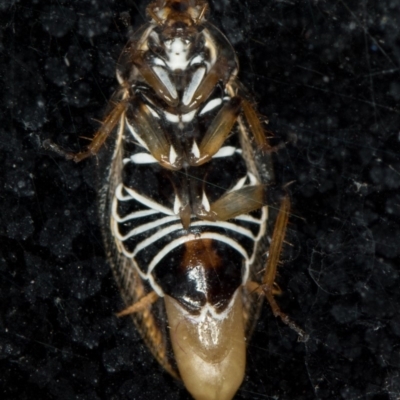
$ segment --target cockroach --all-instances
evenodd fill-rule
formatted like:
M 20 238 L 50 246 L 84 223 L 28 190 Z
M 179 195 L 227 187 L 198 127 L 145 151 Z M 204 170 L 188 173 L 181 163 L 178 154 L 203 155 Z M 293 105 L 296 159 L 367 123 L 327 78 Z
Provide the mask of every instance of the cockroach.
M 206 19 L 208 8 L 207 0 L 158 0 L 149 4 L 146 11 L 150 20 L 132 35 L 117 64 L 118 89 L 111 99 L 112 109 L 85 151 L 71 154 L 48 140 L 48 147 L 77 162 L 97 154 L 102 186 L 100 190 L 100 212 L 107 253 L 127 308 L 118 315 L 131 315 L 146 344 L 160 364 L 173 376 L 182 379 L 187 389 L 195 399 L 232 399 L 241 384 L 245 374 L 246 344 L 257 320 L 262 299 L 266 297 L 274 314 L 297 331 L 303 341 L 307 335 L 281 312 L 274 298 L 277 288 L 274 283 L 290 210 L 289 196 L 283 196 L 270 241 L 267 234 L 268 217 L 267 190 L 273 178 L 269 145 L 262 125 L 249 95 L 237 78 L 238 62 L 235 52 L 226 37 Z

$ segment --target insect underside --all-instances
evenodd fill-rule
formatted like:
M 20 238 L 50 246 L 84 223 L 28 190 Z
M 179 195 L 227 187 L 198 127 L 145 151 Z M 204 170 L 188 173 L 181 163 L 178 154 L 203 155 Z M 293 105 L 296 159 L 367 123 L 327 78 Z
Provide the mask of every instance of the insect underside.
M 150 4 L 146 10 L 151 20 L 134 33 L 125 48 L 118 63 L 117 72 L 120 88 L 112 98 L 113 108 L 86 151 L 75 154 L 62 152 L 68 157 L 78 161 L 98 152 L 102 183 L 100 211 L 108 252 L 118 284 L 127 307 L 120 315 L 130 314 L 149 348 L 163 367 L 175 377 L 180 377 L 195 399 L 232 399 L 244 377 L 246 343 L 257 319 L 262 298 L 266 297 L 276 315 L 296 330 L 300 336 L 306 337 L 279 309 L 273 297 L 275 275 L 284 238 L 290 205 L 287 197 L 283 198 L 271 242 L 267 238 L 268 209 L 265 202 L 267 185 L 271 183 L 272 177 L 268 145 L 263 129 L 246 91 L 237 79 L 238 65 L 235 53 L 225 36 L 205 19 L 208 5 L 205 0 L 161 0 Z M 109 136 L 114 137 L 113 145 L 98 151 Z

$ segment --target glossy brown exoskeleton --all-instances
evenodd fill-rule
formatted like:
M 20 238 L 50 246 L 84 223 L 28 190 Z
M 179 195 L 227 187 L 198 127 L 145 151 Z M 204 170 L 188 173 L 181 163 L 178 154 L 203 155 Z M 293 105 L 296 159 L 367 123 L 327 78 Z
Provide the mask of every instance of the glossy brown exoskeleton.
M 49 145 L 76 162 L 97 153 L 102 172 L 101 204 L 100 211 L 108 254 L 117 280 L 127 307 L 120 315 L 130 314 L 147 344 L 161 365 L 173 375 L 182 379 L 189 392 L 197 399 L 232 399 L 244 377 L 247 340 L 257 319 L 262 298 L 266 297 L 275 314 L 305 337 L 304 333 L 281 312 L 274 299 L 274 281 L 287 225 L 290 206 L 288 197 L 284 197 L 275 224 L 271 241 L 267 239 L 268 209 L 265 199 L 272 175 L 269 147 L 263 128 L 246 91 L 237 79 L 238 63 L 234 50 L 224 35 L 205 19 L 208 6 L 206 0 L 158 0 L 146 7 L 150 20 L 133 35 L 123 51 L 117 66 L 117 77 L 121 87 L 112 98 L 113 108 L 86 150 L 77 154 L 64 152 L 53 144 Z M 113 137 L 112 145 L 99 152 L 109 135 Z

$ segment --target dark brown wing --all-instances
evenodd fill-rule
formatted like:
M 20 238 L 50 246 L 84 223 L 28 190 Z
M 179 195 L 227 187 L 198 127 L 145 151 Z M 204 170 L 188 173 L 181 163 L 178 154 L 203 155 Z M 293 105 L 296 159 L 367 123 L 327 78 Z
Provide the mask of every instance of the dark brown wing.
M 108 148 L 103 150 L 99 156 L 99 184 L 100 188 L 99 211 L 107 257 L 111 265 L 113 273 L 125 304 L 127 308 L 137 302 L 151 291 L 148 285 L 143 281 L 134 267 L 131 260 L 123 255 L 119 250 L 110 228 L 112 204 L 116 188 L 121 182 L 123 136 L 125 127 L 123 122 L 126 117 L 123 113 L 118 127 L 110 139 Z M 155 303 L 143 311 L 131 314 L 133 320 L 140 334 L 158 362 L 174 377 L 179 377 L 176 367 L 171 357 L 172 351 L 169 344 L 165 311 L 162 299 L 158 299 Z

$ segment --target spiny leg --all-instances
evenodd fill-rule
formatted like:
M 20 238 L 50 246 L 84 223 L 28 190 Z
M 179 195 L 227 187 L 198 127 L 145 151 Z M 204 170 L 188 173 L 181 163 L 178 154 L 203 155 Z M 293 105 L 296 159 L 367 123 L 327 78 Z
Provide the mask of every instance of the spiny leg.
M 196 20 L 196 24 L 199 24 L 204 17 L 205 14 L 209 7 L 209 6 L 206 2 L 203 7 Z
M 116 314 L 117 317 L 120 317 L 135 313 L 142 312 L 146 309 L 150 307 L 159 297 L 156 293 L 157 292 L 151 291 L 153 292 L 150 292 L 132 305 L 123 310 Z
M 45 140 L 43 143 L 43 148 L 54 151 L 59 154 L 65 157 L 66 159 L 76 161 L 74 162 L 79 162 L 86 158 L 97 154 L 105 142 L 108 137 L 114 129 L 117 124 L 121 119 L 122 115 L 125 113 L 127 106 L 127 101 L 122 101 L 118 103 L 108 115 L 88 146 L 86 150 L 77 153 L 71 152 L 66 151 L 56 144 L 50 140 Z
M 209 126 L 205 135 L 198 148 L 198 154 L 192 154 L 190 161 L 191 166 L 199 166 L 211 160 L 212 156 L 218 152 L 226 139 L 232 131 L 232 129 L 236 121 L 240 111 L 241 99 L 237 97 L 233 97 L 230 101 L 225 104 L 220 110 Z
M 244 99 L 242 101 L 242 107 L 244 114 L 246 120 L 250 130 L 254 137 L 256 143 L 262 150 L 267 151 L 271 151 L 272 149 L 271 145 L 269 144 L 267 139 L 265 135 L 265 132 L 261 124 L 260 119 L 255 110 L 248 100 Z
M 153 20 L 160 26 L 162 26 L 163 22 L 162 21 L 158 16 L 153 8 L 159 8 L 154 6 L 158 3 L 152 3 L 147 7 L 146 11 Z
M 211 215 L 214 215 L 214 220 L 225 221 L 261 208 L 263 206 L 263 202 L 265 187 L 262 185 L 257 185 L 253 186 L 249 186 L 227 193 L 210 205 L 210 211 Z
M 141 278 L 135 267 L 133 267 L 129 259 L 124 257 L 118 266 L 119 270 L 116 275 L 126 304 L 131 304 L 132 306 L 128 306 L 126 310 L 121 311 L 119 317 L 128 314 L 132 317 L 138 330 L 144 339 L 147 345 L 158 361 L 171 375 L 179 379 L 176 371 L 176 367 L 172 365 L 169 358 L 164 335 L 161 331 L 155 314 L 152 306 L 159 298 L 154 291 L 148 292 L 145 283 Z M 119 274 L 122 270 L 122 275 Z
M 148 106 L 141 101 L 137 101 L 127 110 L 127 119 L 129 123 L 132 123 L 135 132 L 146 145 L 152 156 L 164 167 L 170 170 L 178 170 L 181 166 L 182 159 L 178 157 L 167 136 L 156 118 L 151 112 Z
M 297 333 L 300 341 L 307 341 L 310 336 L 306 333 L 289 318 L 290 317 L 281 311 L 279 306 L 273 296 L 281 291 L 275 284 L 275 280 L 277 272 L 277 267 L 279 262 L 284 241 L 289 217 L 290 207 L 290 201 L 288 196 L 285 196 L 282 201 L 275 225 L 270 246 L 268 258 L 265 271 L 261 285 L 255 282 L 249 282 L 247 285 L 250 291 L 255 291 L 265 296 L 271 307 L 273 313 L 275 317 L 280 317 L 282 321 Z
M 266 138 L 265 131 L 261 123 L 260 118 L 255 109 L 249 100 L 249 95 L 246 89 L 238 80 L 235 80 L 227 85 L 227 90 L 231 96 L 239 96 L 242 100 L 242 108 L 245 120 L 250 131 L 253 136 L 255 141 L 259 148 L 265 151 L 272 151 L 273 149 Z M 244 123 L 239 120 L 239 124 Z
M 160 78 L 152 67 L 143 57 L 143 53 L 139 52 L 136 52 L 133 57 L 133 63 L 138 69 L 140 73 L 149 86 L 155 91 L 158 96 L 166 102 L 169 106 L 174 108 L 178 106 L 179 102 L 179 99 L 176 93 L 172 93 L 164 84 Z M 165 79 L 170 79 L 166 74 Z
M 222 57 L 216 61 L 216 62 L 211 68 L 193 95 L 191 101 L 188 105 L 183 107 L 183 112 L 187 113 L 197 108 L 208 99 L 211 94 L 215 89 L 217 85 L 221 80 L 223 81 L 224 76 L 229 65 L 228 61 L 223 57 Z

